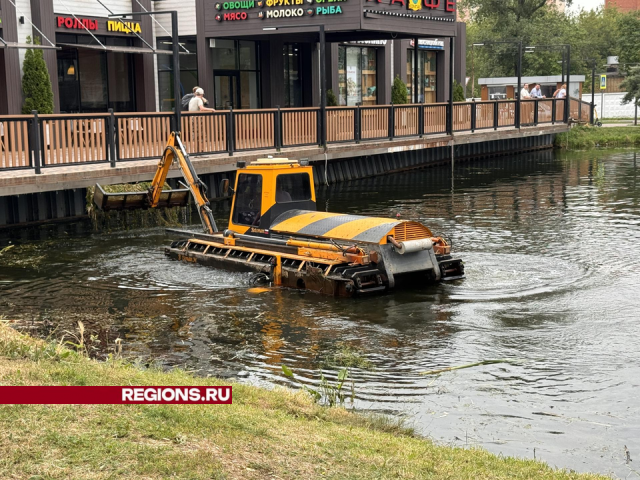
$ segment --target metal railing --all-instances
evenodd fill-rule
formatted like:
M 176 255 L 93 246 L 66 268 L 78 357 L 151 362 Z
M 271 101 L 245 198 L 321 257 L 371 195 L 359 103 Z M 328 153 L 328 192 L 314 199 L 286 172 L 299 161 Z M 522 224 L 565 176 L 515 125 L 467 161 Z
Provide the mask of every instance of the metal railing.
M 75 164 L 108 163 L 114 168 L 117 162 L 161 157 L 170 132 L 176 129 L 172 112 L 148 113 L 115 113 L 111 111 L 103 114 L 72 114 L 0 116 L 0 170 L 32 168 L 39 174 L 43 168 Z M 334 144 L 441 135 L 447 133 L 447 121 L 451 119 L 454 133 L 461 132 L 515 127 L 516 121 L 516 101 L 511 100 L 454 103 L 452 109 L 447 103 L 394 105 L 328 107 L 325 116 L 327 144 Z M 233 155 L 235 151 L 268 150 L 306 146 L 322 146 L 322 115 L 319 107 L 301 108 L 220 111 L 199 113 L 184 112 L 181 119 L 181 138 L 190 155 L 218 154 Z M 521 126 L 544 124 L 565 123 L 565 99 L 537 99 L 521 101 Z M 589 121 L 591 104 L 572 98 L 570 102 L 570 115 L 573 120 Z

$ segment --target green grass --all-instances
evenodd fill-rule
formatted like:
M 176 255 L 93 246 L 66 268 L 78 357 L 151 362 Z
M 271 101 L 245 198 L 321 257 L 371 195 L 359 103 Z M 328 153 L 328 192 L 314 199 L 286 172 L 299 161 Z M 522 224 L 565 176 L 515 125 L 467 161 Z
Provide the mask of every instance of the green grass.
M 609 128 L 586 126 L 574 126 L 569 132 L 565 133 L 557 134 L 555 138 L 555 147 L 568 150 L 583 150 L 598 147 L 614 147 L 635 146 L 640 145 L 640 127 L 613 127 Z
M 333 478 L 338 479 L 594 479 L 603 477 L 554 470 L 540 462 L 498 457 L 483 450 L 444 447 L 415 436 L 395 422 L 355 414 L 339 408 L 322 408 L 312 403 L 304 393 L 281 389 L 267 390 L 232 383 L 234 403 L 226 406 L 184 405 L 0 405 L 0 479 L 257 479 L 270 478 L 293 479 Z M 142 370 L 119 360 L 97 362 L 57 344 L 26 337 L 0 322 L 0 385 L 222 385 L 230 382 L 195 377 L 182 371 Z

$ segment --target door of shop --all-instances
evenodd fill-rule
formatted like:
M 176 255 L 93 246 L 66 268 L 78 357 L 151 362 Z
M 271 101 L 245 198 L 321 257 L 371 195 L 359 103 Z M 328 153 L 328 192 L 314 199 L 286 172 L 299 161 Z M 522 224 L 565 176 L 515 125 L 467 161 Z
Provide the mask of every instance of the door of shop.
M 231 108 L 238 109 L 243 108 L 241 104 L 240 87 L 240 79 L 239 72 L 235 71 L 217 71 L 214 77 L 215 93 L 215 109 L 227 109 Z

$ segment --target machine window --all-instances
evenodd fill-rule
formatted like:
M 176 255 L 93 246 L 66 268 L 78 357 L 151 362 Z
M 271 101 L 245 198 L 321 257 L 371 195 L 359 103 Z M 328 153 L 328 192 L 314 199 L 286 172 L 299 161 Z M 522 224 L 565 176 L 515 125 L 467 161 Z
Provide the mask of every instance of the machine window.
M 310 178 L 308 173 L 301 173 L 297 174 L 282 174 L 277 176 L 276 183 L 276 193 L 275 197 L 276 203 L 284 203 L 302 201 L 306 201 L 311 199 L 311 191 Z
M 233 216 L 233 223 L 240 225 L 258 225 L 260 220 L 261 212 L 262 188 L 262 175 L 256 174 L 239 174 L 236 193 Z

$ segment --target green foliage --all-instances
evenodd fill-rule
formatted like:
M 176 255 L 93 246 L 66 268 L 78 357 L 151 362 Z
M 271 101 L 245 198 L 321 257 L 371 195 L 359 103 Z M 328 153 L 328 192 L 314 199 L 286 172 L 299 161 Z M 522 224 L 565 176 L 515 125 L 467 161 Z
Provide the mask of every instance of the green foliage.
M 620 127 L 600 128 L 587 125 L 573 127 L 569 132 L 556 135 L 555 140 L 555 147 L 570 150 L 583 150 L 598 147 L 612 147 L 635 146 L 640 145 L 640 127 Z
M 454 80 L 453 99 L 454 102 L 465 102 L 466 100 L 464 90 L 461 84 L 456 81 L 458 80 Z
M 637 47 L 640 45 L 640 12 L 636 11 L 623 15 L 619 15 L 619 29 L 618 52 L 619 60 L 624 63 L 640 63 L 640 48 Z
M 299 384 L 303 390 L 309 394 L 315 403 L 319 403 L 329 407 L 344 406 L 346 394 L 343 390 L 343 386 L 348 377 L 348 368 L 342 368 L 338 373 L 338 377 L 336 382 L 332 383 L 328 381 L 322 372 L 320 372 L 321 382 L 317 389 L 309 387 L 298 380 L 294 375 L 291 369 L 284 365 L 282 365 L 283 374 Z M 355 398 L 354 384 L 351 381 L 351 392 L 350 396 L 352 404 Z
M 622 101 L 623 104 L 627 104 L 633 102 L 637 103 L 640 98 L 640 67 L 635 67 L 629 71 L 627 76 L 621 85 L 621 89 L 627 92 Z
M 619 56 L 621 63 L 634 63 L 640 61 L 640 13 L 622 13 L 612 8 L 583 11 L 570 15 L 558 12 L 552 5 L 547 5 L 541 0 L 466 0 L 460 4 L 472 8 L 471 21 L 467 26 L 467 69 L 469 76 L 475 79 L 485 77 L 516 76 L 517 44 L 491 44 L 487 42 L 507 40 L 522 41 L 524 47 L 531 45 L 551 45 L 559 48 L 538 48 L 530 53 L 523 53 L 522 62 L 523 75 L 560 75 L 562 71 L 563 50 L 560 45 L 567 44 L 571 45 L 571 74 L 587 76 L 586 88 L 590 85 L 591 70 L 594 63 L 597 67 L 597 73 L 601 73 L 608 56 Z M 486 43 L 481 47 L 473 47 L 473 43 Z
M 328 89 L 326 94 L 327 100 L 327 106 L 337 106 L 338 104 L 336 96 L 332 90 L 333 89 Z
M 368 370 L 373 369 L 373 364 L 366 358 L 361 350 L 344 342 L 338 342 L 325 354 L 321 365 L 326 368 L 345 367 L 351 368 L 353 367 Z
M 50 79 L 44 59 L 42 50 L 38 49 L 27 49 L 25 55 L 23 66 L 22 88 L 24 95 L 24 102 L 22 110 L 22 114 L 29 114 L 34 110 L 41 114 L 52 114 L 54 105 L 52 88 Z M 38 37 L 34 37 L 33 43 L 40 46 L 40 41 Z M 27 43 L 32 43 L 31 37 L 27 37 Z
M 393 105 L 406 104 L 408 100 L 407 88 L 405 84 L 397 74 L 392 85 L 391 95 Z

